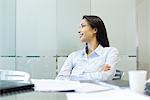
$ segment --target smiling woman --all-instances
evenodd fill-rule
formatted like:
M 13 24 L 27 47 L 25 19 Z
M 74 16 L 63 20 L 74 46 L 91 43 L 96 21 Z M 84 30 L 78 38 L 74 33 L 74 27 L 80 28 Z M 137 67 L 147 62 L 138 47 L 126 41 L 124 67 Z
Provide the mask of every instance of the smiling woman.
M 108 80 L 112 79 L 115 73 L 115 67 L 118 61 L 118 51 L 117 49 L 113 47 L 109 47 L 109 43 L 105 26 L 103 22 L 100 18 L 101 17 L 89 15 L 84 15 L 80 23 L 81 27 L 79 30 L 80 37 L 80 41 L 83 43 L 86 43 L 86 45 L 85 49 L 77 51 L 74 52 L 69 55 L 56 79 L 65 80 L 67 79 L 72 80 L 98 80 L 102 81 L 104 80 Z

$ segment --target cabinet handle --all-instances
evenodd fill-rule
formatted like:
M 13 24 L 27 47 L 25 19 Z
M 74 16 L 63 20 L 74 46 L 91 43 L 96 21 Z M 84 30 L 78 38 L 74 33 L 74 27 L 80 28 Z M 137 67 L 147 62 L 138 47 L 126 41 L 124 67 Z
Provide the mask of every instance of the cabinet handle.
M 136 57 L 136 55 L 128 55 L 128 57 Z

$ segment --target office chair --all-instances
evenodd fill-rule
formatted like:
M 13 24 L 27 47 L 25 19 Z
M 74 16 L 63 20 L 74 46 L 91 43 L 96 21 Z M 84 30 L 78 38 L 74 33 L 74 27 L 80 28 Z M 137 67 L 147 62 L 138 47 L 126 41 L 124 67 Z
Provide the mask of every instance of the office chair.
M 0 70 L 0 80 L 14 80 L 24 82 L 29 82 L 30 78 L 30 74 L 26 72 L 21 71 L 9 70 Z
M 112 80 L 121 80 L 124 75 L 124 72 L 120 70 L 116 69 L 116 72 Z

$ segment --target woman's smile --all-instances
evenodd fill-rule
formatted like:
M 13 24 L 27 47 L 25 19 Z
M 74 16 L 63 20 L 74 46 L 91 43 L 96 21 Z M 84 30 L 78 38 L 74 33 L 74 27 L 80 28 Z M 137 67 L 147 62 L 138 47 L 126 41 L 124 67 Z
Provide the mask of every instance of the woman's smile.
M 80 33 L 80 40 L 84 34 L 85 33 Z

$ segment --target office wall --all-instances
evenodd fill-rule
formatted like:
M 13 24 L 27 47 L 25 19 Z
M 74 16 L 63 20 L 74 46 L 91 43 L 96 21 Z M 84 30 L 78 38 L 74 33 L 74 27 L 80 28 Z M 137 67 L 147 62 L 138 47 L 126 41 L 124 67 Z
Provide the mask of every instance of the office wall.
M 136 55 L 136 50 L 135 52 L 136 46 L 136 15 L 135 0 L 92 0 L 91 5 L 91 14 L 95 14 L 101 17 L 104 21 L 106 25 L 107 30 L 109 39 L 110 41 L 110 45 L 115 47 L 119 49 L 121 55 Z
M 126 71 L 130 69 L 136 69 L 136 57 L 131 58 L 128 56 L 135 56 L 136 54 L 135 50 L 136 46 L 135 29 L 136 31 L 135 18 L 135 0 L 16 0 L 16 5 L 15 7 L 16 11 L 15 13 L 16 17 L 15 21 L 16 26 L 15 43 L 16 47 L 15 54 L 15 69 L 20 70 L 28 71 L 35 78 L 47 78 L 54 77 L 56 73 L 56 61 L 55 63 L 56 58 L 53 56 L 59 55 L 61 56 L 70 54 L 70 52 L 80 49 L 84 46 L 79 42 L 79 37 L 77 32 L 80 21 L 83 15 L 88 14 L 92 14 L 99 15 L 103 19 L 105 24 L 108 31 L 108 35 L 110 40 L 110 44 L 118 49 L 121 55 L 121 60 L 119 64 L 118 63 L 118 68 Z
M 54 56 L 56 55 L 56 0 L 16 0 L 16 57 L 16 68 L 17 70 L 21 70 L 29 72 L 31 74 L 32 78 L 55 78 L 56 74 L 56 64 Z
M 17 0 L 16 3 L 17 3 L 16 24 L 16 56 L 18 56 L 16 59 L 16 68 L 17 70 L 21 70 L 29 72 L 32 76 L 34 78 L 54 78 L 56 75 L 56 58 L 53 56 L 59 55 L 59 56 L 71 54 L 70 53 L 82 47 L 79 41 L 78 28 L 82 15 L 86 14 L 90 14 L 90 0 L 71 0 L 73 1 L 67 0 L 34 0 Z
M 16 3 L 17 3 L 16 12 L 16 39 L 16 55 L 19 56 L 44 56 L 55 55 L 56 53 L 56 1 L 54 0 L 17 0 Z
M 143 69 L 148 71 L 148 78 L 150 78 L 150 64 L 149 60 L 150 56 L 150 39 L 149 41 L 150 35 L 150 28 L 149 30 L 150 24 L 150 1 L 148 0 L 138 0 L 137 3 L 136 7 L 137 9 L 137 22 L 138 36 L 137 34 L 138 38 L 138 42 L 139 46 L 138 51 L 138 65 L 139 69 Z
M 5 69 L 15 69 L 15 57 L 14 59 L 15 53 L 15 0 L 0 0 L 0 68 Z M 11 57 L 8 57 L 9 56 Z
M 120 60 L 117 66 L 117 69 L 123 70 L 125 72 L 124 79 L 128 79 L 128 70 L 135 70 L 136 68 L 136 48 L 137 42 L 136 44 L 137 39 L 136 36 L 137 32 L 136 27 L 136 4 L 135 6 L 136 1 L 134 0 L 91 0 L 91 14 L 94 14 L 100 16 L 103 20 L 107 29 L 108 36 L 110 41 L 110 45 L 115 47 L 119 50 L 120 56 Z
M 137 69 L 136 56 L 136 50 L 137 42 L 136 44 L 137 39 L 136 36 L 137 32 L 136 27 L 136 9 L 135 0 L 91 0 L 90 11 L 91 9 L 91 14 L 100 16 L 103 20 L 106 26 L 111 46 L 113 46 L 117 48 L 119 50 L 120 54 L 120 60 L 117 66 L 117 69 L 123 70 L 125 73 L 124 78 L 125 80 L 128 79 L 128 70 L 135 70 Z M 66 58 L 64 57 L 59 57 L 58 60 L 58 71 L 59 71 L 63 63 Z M 61 44 L 64 44 L 63 41 Z M 60 45 L 62 46 L 64 45 Z M 66 51 L 68 51 L 67 49 Z M 66 35 L 66 32 L 65 33 Z
M 15 0 L 0 0 L 0 56 L 14 56 L 15 54 Z
M 28 56 L 26 55 L 33 56 L 48 56 L 63 55 L 67 55 L 73 51 L 81 47 L 81 44 L 79 40 L 78 29 L 79 24 L 81 19 L 84 14 L 90 14 L 90 0 L 43 0 L 17 0 L 17 9 L 16 18 L 17 16 L 16 27 L 16 39 L 17 37 L 16 46 L 16 55 L 19 56 Z
M 81 43 L 80 44 L 78 29 L 80 22 L 81 19 L 83 15 L 89 15 L 90 13 L 90 0 L 57 0 L 57 35 L 56 39 L 57 43 L 57 50 L 56 54 L 59 55 L 67 55 L 74 51 L 82 48 L 83 47 Z

